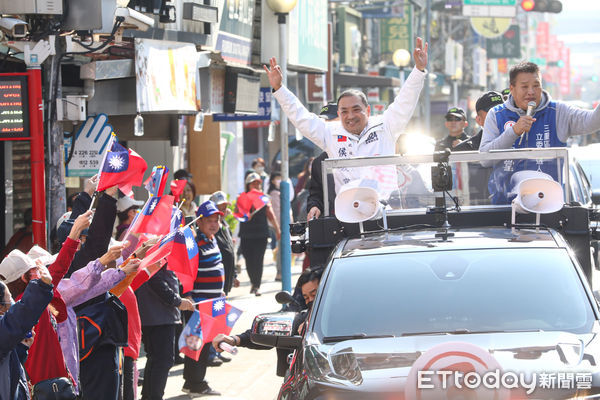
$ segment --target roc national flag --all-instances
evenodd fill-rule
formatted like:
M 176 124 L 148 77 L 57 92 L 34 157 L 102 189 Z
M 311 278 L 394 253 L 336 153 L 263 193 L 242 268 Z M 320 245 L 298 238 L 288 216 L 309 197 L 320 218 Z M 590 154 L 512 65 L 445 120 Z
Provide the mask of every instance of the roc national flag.
M 202 344 L 209 343 L 220 333 L 228 335 L 242 314 L 242 310 L 239 309 L 226 302 L 225 297 L 214 298 L 198 303 L 198 308 L 200 324 L 187 327 L 189 332 L 194 332 L 198 336 L 197 332 L 201 332 L 202 340 Z M 180 338 L 180 350 L 188 357 L 198 360 L 202 348 L 200 347 L 196 350 L 188 349 L 184 351 L 181 346 L 185 340 L 185 335 L 182 334 L 182 338 Z M 189 338 L 189 344 L 196 347 L 198 342 L 193 338 Z
M 119 144 L 117 138 L 113 137 L 110 148 L 108 150 L 103 163 L 100 168 L 99 175 L 99 182 L 97 187 L 97 191 L 102 191 L 113 186 L 125 187 L 137 186 L 141 185 L 147 165 L 144 159 L 131 149 L 127 149 Z
M 250 191 L 242 193 L 238 196 L 236 203 L 236 208 L 234 215 L 239 221 L 244 222 L 248 221 L 254 214 L 260 210 L 269 203 L 269 196 L 260 191 L 254 189 Z
M 168 167 L 162 166 L 154 166 L 152 172 L 150 176 L 145 183 L 145 188 L 147 189 L 151 196 L 161 197 L 164 191 L 169 171 Z
M 173 241 L 171 252 L 167 257 L 168 269 L 174 272 L 177 276 L 183 287 L 183 293 L 191 291 L 197 274 L 198 268 L 199 251 L 196 241 L 190 228 L 185 226 L 185 228 L 176 230 Z
M 211 341 L 219 333 L 229 334 L 231 329 L 240 317 L 243 312 L 239 309 L 226 302 L 225 297 L 216 298 L 201 302 L 197 305 L 201 315 L 203 330 L 205 339 Z
M 183 179 L 179 179 L 181 180 L 173 180 L 170 184 L 171 193 L 175 198 L 175 202 L 179 202 L 180 198 L 181 195 L 187 183 L 187 180 Z
M 132 224 L 131 233 L 143 233 L 160 235 L 167 234 L 171 231 L 172 212 L 174 197 L 169 195 L 164 195 L 160 197 L 150 197 Z
M 146 253 L 139 267 L 139 271 L 131 284 L 132 289 L 136 290 L 144 283 L 152 277 L 164 264 L 164 260 L 168 257 L 172 250 L 175 237 L 175 231 L 163 237 L 157 244 L 156 242 Z

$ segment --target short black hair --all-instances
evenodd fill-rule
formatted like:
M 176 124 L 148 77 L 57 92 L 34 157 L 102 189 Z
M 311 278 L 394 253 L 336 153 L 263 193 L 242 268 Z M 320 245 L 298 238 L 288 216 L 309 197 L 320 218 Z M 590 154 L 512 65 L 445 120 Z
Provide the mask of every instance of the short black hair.
M 266 164 L 263 158 L 259 157 L 253 160 L 251 166 L 253 168 L 258 164 L 266 165 Z
M 509 75 L 510 85 L 515 85 L 516 77 L 521 73 L 534 73 L 539 75 L 540 71 L 538 65 L 534 63 L 526 61 L 523 61 L 510 68 Z
M 187 171 L 184 169 L 180 169 L 176 171 L 175 172 L 173 176 L 175 180 L 186 179 L 192 179 L 192 174 Z
M 348 89 L 341 93 L 337 100 L 337 104 L 339 107 L 339 102 L 341 98 L 353 96 L 359 97 L 365 107 L 369 106 L 367 98 L 363 92 L 359 90 L 355 89 Z
M 309 282 L 316 280 L 320 280 L 324 270 L 323 266 L 314 266 L 307 269 L 302 272 L 298 279 L 296 286 L 297 288 L 301 289 L 302 286 Z
M 4 298 L 7 288 L 6 284 L 3 283 L 5 282 L 0 281 L 0 301 L 4 302 Z
M 119 224 L 123 223 L 128 218 L 128 214 L 130 210 L 135 210 L 139 207 L 134 205 L 121 212 L 118 212 L 117 215 L 119 222 Z

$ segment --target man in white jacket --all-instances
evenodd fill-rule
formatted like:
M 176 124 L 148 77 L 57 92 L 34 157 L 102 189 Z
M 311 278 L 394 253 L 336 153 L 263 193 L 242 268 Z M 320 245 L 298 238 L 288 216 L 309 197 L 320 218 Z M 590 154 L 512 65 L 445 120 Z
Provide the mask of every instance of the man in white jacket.
M 282 85 L 282 72 L 274 57 L 270 59 L 270 68 L 264 66 L 275 97 L 294 126 L 306 137 L 327 152 L 330 158 L 346 158 L 360 156 L 394 155 L 396 141 L 407 125 L 416 107 L 426 74 L 425 70 L 428 60 L 427 50 L 428 44 L 424 46 L 421 38 L 417 38 L 413 55 L 415 67 L 402 86 L 398 95 L 381 116 L 370 116 L 370 107 L 364 94 L 356 90 L 347 90 L 340 95 L 337 102 L 340 121 L 326 122 L 317 115 L 309 112 L 292 92 Z M 341 169 L 334 171 L 336 194 L 342 185 L 365 176 L 356 170 Z

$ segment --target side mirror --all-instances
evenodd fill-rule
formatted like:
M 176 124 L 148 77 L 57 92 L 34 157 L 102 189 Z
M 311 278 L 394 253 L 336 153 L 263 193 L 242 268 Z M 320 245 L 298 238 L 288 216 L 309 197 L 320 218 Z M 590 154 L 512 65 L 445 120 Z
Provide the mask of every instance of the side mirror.
M 594 189 L 596 190 L 592 190 L 592 194 L 591 195 L 592 199 L 592 203 L 595 205 L 600 205 L 600 189 Z
M 298 335 L 294 336 L 292 334 L 293 324 L 296 313 L 290 312 L 280 312 L 278 313 L 270 313 L 257 315 L 254 320 L 251 331 L 251 341 L 256 344 L 266 346 L 287 349 L 295 349 L 301 346 L 302 341 L 302 337 Z
M 279 291 L 275 296 L 277 303 L 285 305 L 286 304 L 295 303 L 297 302 L 289 292 L 285 291 Z

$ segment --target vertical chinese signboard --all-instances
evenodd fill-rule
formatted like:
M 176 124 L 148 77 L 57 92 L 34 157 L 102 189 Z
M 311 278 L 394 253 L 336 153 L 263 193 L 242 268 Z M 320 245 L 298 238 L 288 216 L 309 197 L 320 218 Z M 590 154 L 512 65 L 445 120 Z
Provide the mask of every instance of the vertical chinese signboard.
M 404 16 L 401 18 L 382 19 L 380 24 L 381 42 L 381 54 L 384 59 L 391 61 L 394 52 L 399 49 L 405 49 L 412 53 L 413 40 L 412 35 L 412 7 L 409 5 L 404 5 Z
M 25 73 L 8 73 L 0 74 L 0 140 L 30 140 L 30 156 L 32 215 L 32 229 L 35 243 L 46 248 L 46 219 L 44 145 L 43 110 L 41 74 L 41 69 L 30 69 Z
M 543 58 L 547 58 L 549 54 L 549 22 L 539 22 L 536 31 L 536 56 Z
M 251 62 L 252 50 L 251 52 L 252 30 L 252 24 L 254 16 L 254 0 L 226 0 L 219 2 L 220 6 L 219 12 L 220 18 L 219 30 L 216 34 L 216 40 L 214 46 L 216 50 L 220 51 L 224 60 L 245 65 L 249 65 Z

